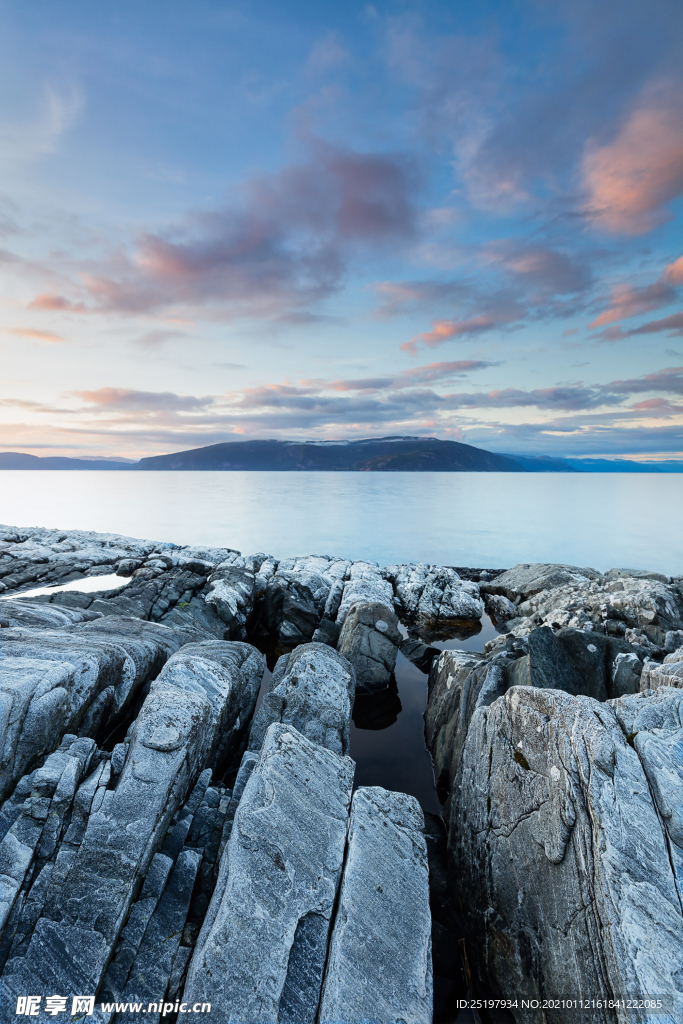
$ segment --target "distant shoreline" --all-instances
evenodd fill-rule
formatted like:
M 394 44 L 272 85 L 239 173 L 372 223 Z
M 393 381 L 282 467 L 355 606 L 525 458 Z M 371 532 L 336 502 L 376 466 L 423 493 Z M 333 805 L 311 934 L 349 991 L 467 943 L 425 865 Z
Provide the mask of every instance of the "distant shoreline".
M 18 452 L 0 452 L 0 470 L 137 472 L 144 471 L 266 472 L 421 472 L 456 473 L 461 472 L 550 473 L 683 473 L 683 461 L 669 460 L 637 462 L 629 459 L 571 458 L 511 453 L 496 453 L 458 442 L 430 437 L 425 438 L 397 436 L 393 437 L 331 441 L 295 441 L 265 440 L 231 441 L 164 455 L 145 457 L 137 461 L 102 458 L 74 458 L 59 456 L 39 456 Z

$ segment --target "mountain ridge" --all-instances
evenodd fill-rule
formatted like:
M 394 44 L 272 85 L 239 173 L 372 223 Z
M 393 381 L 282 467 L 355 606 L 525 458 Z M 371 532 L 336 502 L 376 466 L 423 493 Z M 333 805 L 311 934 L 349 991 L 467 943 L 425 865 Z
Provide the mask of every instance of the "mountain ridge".
M 391 435 L 381 438 L 297 441 L 268 439 L 229 441 L 163 455 L 144 457 L 137 462 L 109 458 L 46 456 L 41 457 L 21 452 L 0 452 L 0 470 L 196 471 L 401 472 L 532 472 L 592 473 L 601 472 L 641 473 L 646 472 L 662 473 L 683 472 L 683 463 L 675 460 L 643 463 L 622 459 L 569 458 L 493 452 L 456 441 L 401 435 Z

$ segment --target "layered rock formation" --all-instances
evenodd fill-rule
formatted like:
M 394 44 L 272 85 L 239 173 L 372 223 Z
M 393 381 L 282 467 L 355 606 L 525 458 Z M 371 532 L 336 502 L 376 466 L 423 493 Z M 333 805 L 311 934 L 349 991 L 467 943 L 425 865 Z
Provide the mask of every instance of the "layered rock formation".
M 506 623 L 513 629 L 488 645 L 484 655 L 446 650 L 433 661 L 425 728 L 448 829 L 448 879 L 474 989 L 479 995 L 531 1001 L 512 1013 L 519 1022 L 565 1022 L 563 1006 L 541 1008 L 543 999 L 593 999 L 599 991 L 605 1000 L 664 998 L 664 1012 L 654 1017 L 644 1008 L 627 1012 L 604 1004 L 572 1009 L 572 1021 L 678 1020 L 683 1012 L 683 980 L 679 951 L 683 930 L 680 877 L 683 840 L 677 822 L 681 790 L 680 747 L 683 737 L 678 673 L 683 651 L 666 652 L 678 638 L 683 646 L 680 581 L 653 574 L 580 570 L 564 566 L 521 566 L 482 586 L 487 601 L 509 602 L 518 613 Z
M 326 978 L 329 1005 L 349 1021 L 362 1011 L 389 1024 L 395 1002 L 420 1024 L 432 1021 L 429 887 L 421 814 L 413 798 L 380 790 L 359 790 L 349 824 L 354 765 L 347 753 L 357 678 L 352 663 L 328 643 L 304 642 L 331 623 L 328 641 L 340 633 L 339 613 L 346 584 L 356 585 L 352 563 L 318 557 L 283 562 L 219 549 L 186 552 L 98 537 L 91 546 L 99 558 L 128 557 L 99 563 L 133 576 L 122 589 L 96 593 L 59 592 L 34 598 L 8 598 L 0 603 L 0 720 L 2 749 L 0 827 L 0 1021 L 25 1012 L 44 1022 L 69 1008 L 74 995 L 96 996 L 93 1018 L 105 1022 L 174 1018 L 181 1003 L 212 1004 L 221 1021 L 316 1021 Z M 362 1005 L 343 952 L 340 905 L 350 934 L 364 935 L 372 926 L 396 961 L 394 972 L 367 985 Z M 241 639 L 250 630 L 271 635 L 287 652 L 281 656 L 255 716 L 254 711 L 265 668 L 265 655 Z M 373 621 L 388 623 L 395 658 L 399 640 L 390 582 L 377 573 L 385 600 Z M 372 921 L 373 897 L 365 906 L 341 893 L 349 894 L 375 880 L 383 914 Z M 366 805 L 382 809 L 373 826 L 381 846 L 364 838 Z M 34 530 L 39 557 L 67 540 Z M 74 545 L 72 571 L 85 572 L 85 547 Z M 15 538 L 10 548 L 28 554 L 27 539 Z M 374 962 L 369 934 L 366 955 L 368 979 Z M 358 619 L 358 601 L 341 615 Z M 9 577 L 20 593 L 29 581 Z M 327 968 L 334 947 L 335 974 Z M 407 921 L 420 924 L 411 936 Z
M 2 528 L 0 548 L 0 942 L 0 1021 L 15 1019 L 19 999 L 40 993 L 36 1020 L 54 1019 L 46 997 L 96 996 L 95 1019 L 106 1022 L 174 1020 L 181 1005 L 211 1004 L 213 1017 L 228 1022 L 431 1022 L 434 972 L 438 1023 L 453 1020 L 453 999 L 466 995 L 519 1000 L 511 1015 L 520 1022 L 564 1022 L 563 1009 L 533 1007 L 533 1000 L 665 996 L 660 1022 L 683 1016 L 682 905 L 683 580 L 645 572 L 525 564 L 500 573 L 413 564 L 384 567 L 319 555 L 282 560 L 220 548 L 186 548 L 105 535 Z M 393 673 L 403 655 L 429 675 L 425 729 L 446 828 L 424 817 L 414 798 L 370 786 L 353 791 L 350 718 L 370 729 L 391 725 L 401 708 Z M 113 573 L 122 575 L 122 588 L 98 593 L 56 592 L 28 599 L 24 592 L 37 584 Z M 485 607 L 501 632 L 479 652 L 442 648 L 442 641 L 476 632 Z M 576 1021 L 650 1021 L 647 1009 L 628 1014 L 604 1005 L 571 1011 Z M 266 654 L 273 675 L 265 684 Z

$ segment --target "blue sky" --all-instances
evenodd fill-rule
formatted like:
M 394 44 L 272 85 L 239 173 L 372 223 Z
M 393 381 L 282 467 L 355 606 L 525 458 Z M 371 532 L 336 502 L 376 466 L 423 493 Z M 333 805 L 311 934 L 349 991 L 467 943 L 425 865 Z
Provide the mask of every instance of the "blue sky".
M 135 457 L 245 437 L 332 438 L 395 434 L 436 435 L 502 451 L 574 456 L 683 457 L 683 7 L 678 0 L 509 0 L 448 3 L 164 2 L 0 2 L 0 450 Z

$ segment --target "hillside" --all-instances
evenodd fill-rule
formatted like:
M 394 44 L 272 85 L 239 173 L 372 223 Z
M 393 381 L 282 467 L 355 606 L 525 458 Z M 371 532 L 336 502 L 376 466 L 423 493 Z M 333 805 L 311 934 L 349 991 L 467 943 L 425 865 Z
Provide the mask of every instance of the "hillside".
M 164 456 L 143 458 L 137 468 L 146 470 L 263 471 L 358 471 L 375 472 L 420 471 L 443 472 L 463 471 L 524 472 L 523 468 L 512 459 L 453 441 L 444 441 L 434 438 L 391 437 L 387 438 L 333 442 L 293 442 L 270 440 L 227 442 Z

